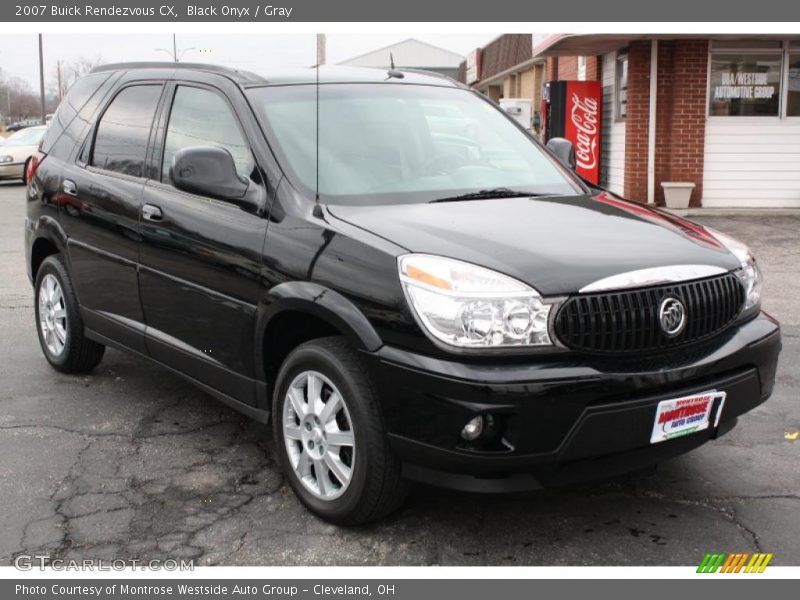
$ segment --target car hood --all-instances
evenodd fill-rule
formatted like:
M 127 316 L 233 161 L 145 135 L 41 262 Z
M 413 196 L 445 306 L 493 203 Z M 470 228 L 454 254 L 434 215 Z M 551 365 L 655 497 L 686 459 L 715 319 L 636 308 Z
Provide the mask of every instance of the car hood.
M 370 206 L 328 205 L 328 211 L 335 217 L 386 239 L 412 252 L 447 256 L 493 269 L 527 283 L 544 295 L 557 295 L 576 292 L 589 284 L 613 275 L 641 269 L 674 265 L 708 265 L 730 270 L 740 267 L 737 259 L 703 227 L 685 220 L 606 193 L 595 195 L 498 199 L 474 201 Z

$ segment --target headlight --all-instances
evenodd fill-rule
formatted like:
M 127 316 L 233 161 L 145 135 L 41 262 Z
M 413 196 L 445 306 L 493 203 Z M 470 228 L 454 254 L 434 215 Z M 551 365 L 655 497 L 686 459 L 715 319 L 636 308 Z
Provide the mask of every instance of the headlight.
M 523 283 L 491 270 L 449 258 L 419 254 L 401 256 L 398 262 L 401 281 L 412 309 L 426 331 L 436 339 L 450 345 L 468 348 L 538 346 L 551 345 L 548 329 L 548 318 L 551 306 L 545 303 L 537 291 Z
M 745 301 L 744 312 L 748 312 L 757 309 L 760 305 L 762 282 L 762 277 L 761 272 L 751 251 L 746 245 L 736 239 L 715 230 L 711 230 L 712 234 L 741 262 L 741 269 L 736 273 L 742 283 L 745 290 Z
M 13 157 L 9 155 L 0 155 L 0 164 L 13 162 Z

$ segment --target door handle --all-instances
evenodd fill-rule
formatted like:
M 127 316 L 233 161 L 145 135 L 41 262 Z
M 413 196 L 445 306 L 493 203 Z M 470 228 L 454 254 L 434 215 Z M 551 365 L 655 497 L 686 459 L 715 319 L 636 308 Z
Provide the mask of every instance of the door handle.
M 68 179 L 64 179 L 62 185 L 62 189 L 65 194 L 72 196 L 77 196 L 78 194 L 77 184 L 73 181 Z
M 162 212 L 160 208 L 156 206 L 149 204 L 144 204 L 142 208 L 142 215 L 145 220 L 154 221 L 160 221 L 162 218 Z

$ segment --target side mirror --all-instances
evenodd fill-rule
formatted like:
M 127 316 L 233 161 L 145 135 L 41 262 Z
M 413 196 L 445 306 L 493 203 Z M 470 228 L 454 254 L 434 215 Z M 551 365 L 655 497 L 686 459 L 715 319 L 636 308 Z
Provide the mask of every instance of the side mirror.
M 572 170 L 575 170 L 577 162 L 573 143 L 566 139 L 558 137 L 554 137 L 547 142 L 546 146 L 556 157 L 559 161 Z
M 243 201 L 248 188 L 248 182 L 238 175 L 233 157 L 227 149 L 214 146 L 193 146 L 177 150 L 172 159 L 170 173 L 173 184 L 179 189 L 185 191 L 211 197 L 216 199 L 232 201 Z

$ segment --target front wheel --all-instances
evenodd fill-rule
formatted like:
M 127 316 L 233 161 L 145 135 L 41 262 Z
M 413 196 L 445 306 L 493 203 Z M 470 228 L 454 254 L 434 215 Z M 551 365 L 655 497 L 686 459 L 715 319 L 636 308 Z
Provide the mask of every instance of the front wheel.
M 397 508 L 405 498 L 405 486 L 400 474 L 400 462 L 392 452 L 386 439 L 376 396 L 361 359 L 356 352 L 343 338 L 334 337 L 313 340 L 298 347 L 285 360 L 278 377 L 273 404 L 273 425 L 278 453 L 281 457 L 285 474 L 296 495 L 311 511 L 327 521 L 344 525 L 356 525 L 380 518 Z
M 100 363 L 104 354 L 105 346 L 86 338 L 77 300 L 67 271 L 59 255 L 51 255 L 44 260 L 37 273 L 35 285 L 35 313 L 38 336 L 43 353 L 50 364 L 57 370 L 68 373 L 84 372 L 92 369 Z

